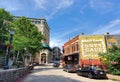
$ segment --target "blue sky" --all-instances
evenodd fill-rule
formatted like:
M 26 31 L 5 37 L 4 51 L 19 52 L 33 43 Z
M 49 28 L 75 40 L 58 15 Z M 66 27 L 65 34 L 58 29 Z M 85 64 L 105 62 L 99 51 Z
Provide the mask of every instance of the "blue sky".
M 84 34 L 86 35 L 101 34 L 105 34 L 106 32 L 110 32 L 110 34 L 120 34 L 120 0 L 0 0 L 0 8 L 3 8 L 10 12 L 12 14 L 16 16 L 23 16 L 37 18 L 46 18 L 49 26 L 51 30 L 50 31 L 50 45 L 51 47 L 55 46 L 59 46 L 60 47 L 67 41 L 77 35 L 81 35 L 82 32 L 86 33 Z

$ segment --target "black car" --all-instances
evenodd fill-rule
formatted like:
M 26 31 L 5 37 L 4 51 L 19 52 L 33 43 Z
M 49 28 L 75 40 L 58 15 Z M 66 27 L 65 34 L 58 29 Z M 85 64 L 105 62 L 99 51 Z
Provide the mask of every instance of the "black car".
M 78 68 L 73 66 L 74 65 L 67 65 L 63 67 L 63 71 L 70 72 L 75 72 L 79 69 Z
M 53 63 L 53 67 L 59 67 L 60 64 L 58 63 Z
M 105 71 L 100 68 L 96 67 L 90 67 L 92 66 L 88 67 L 85 67 L 79 68 L 78 72 L 77 70 L 77 75 L 85 76 L 89 78 L 102 78 L 107 79 L 107 77 Z

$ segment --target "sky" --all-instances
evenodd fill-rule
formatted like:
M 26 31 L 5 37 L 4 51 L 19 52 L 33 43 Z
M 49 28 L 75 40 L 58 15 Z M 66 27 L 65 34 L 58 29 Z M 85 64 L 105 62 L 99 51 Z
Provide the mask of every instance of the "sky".
M 109 32 L 111 34 L 120 34 L 120 0 L 0 0 L 0 8 L 3 8 L 8 11 L 13 15 L 18 16 L 24 16 L 32 18 L 45 18 L 50 28 L 50 46 L 53 47 L 57 46 L 61 48 L 65 42 L 66 42 L 77 35 L 81 35 L 82 31 L 85 35 L 93 35 L 106 34 L 106 32 Z

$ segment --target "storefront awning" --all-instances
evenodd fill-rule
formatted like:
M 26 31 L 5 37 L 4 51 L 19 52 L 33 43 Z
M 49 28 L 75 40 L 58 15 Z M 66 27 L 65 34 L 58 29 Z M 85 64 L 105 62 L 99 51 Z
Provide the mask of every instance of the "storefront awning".
M 47 44 L 42 44 L 42 47 L 45 49 L 47 49 L 51 51 L 53 49 Z

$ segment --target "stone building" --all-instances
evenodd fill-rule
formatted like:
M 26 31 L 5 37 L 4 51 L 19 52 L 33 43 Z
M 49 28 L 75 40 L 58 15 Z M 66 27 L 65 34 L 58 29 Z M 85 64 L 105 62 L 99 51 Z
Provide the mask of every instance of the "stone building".
M 50 29 L 47 23 L 46 19 L 42 18 L 28 18 L 32 23 L 36 25 L 38 29 L 42 34 L 45 38 L 45 40 L 42 40 L 42 42 L 44 49 L 40 50 L 40 52 L 38 53 L 36 53 L 36 57 L 34 58 L 34 62 L 39 64 L 48 63 L 51 61 L 51 54 L 50 56 L 51 53 L 49 45 L 50 35 Z M 21 17 L 15 16 L 15 20 L 16 19 Z
M 33 18 L 29 18 L 33 24 L 35 24 L 38 28 L 38 29 L 43 35 L 44 37 L 45 35 L 45 40 L 42 41 L 44 49 L 40 50 L 40 52 L 38 53 L 36 53 L 35 62 L 37 62 L 39 64 L 49 63 L 51 61 L 51 57 L 50 53 L 51 55 L 49 44 L 50 37 L 49 39 L 50 35 L 50 29 L 47 23 L 46 19 L 39 19 Z
M 59 60 L 60 61 L 62 57 L 61 49 L 58 47 L 53 47 L 52 52 L 52 60 L 54 61 L 55 60 Z

